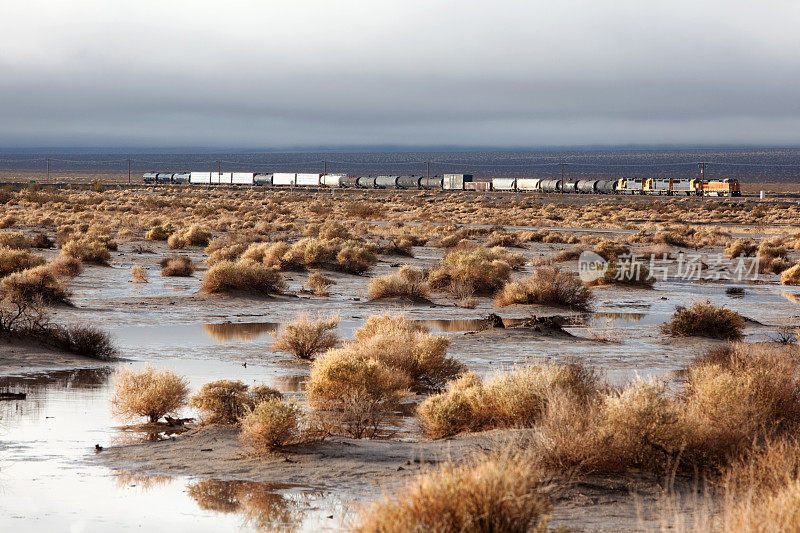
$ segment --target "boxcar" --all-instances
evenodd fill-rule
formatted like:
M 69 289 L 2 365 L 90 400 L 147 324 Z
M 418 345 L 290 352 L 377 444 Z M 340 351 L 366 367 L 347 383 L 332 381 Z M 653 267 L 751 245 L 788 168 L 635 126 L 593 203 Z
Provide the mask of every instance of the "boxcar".
M 516 190 L 516 178 L 492 178 L 491 182 L 493 190 L 498 190 L 511 191 Z

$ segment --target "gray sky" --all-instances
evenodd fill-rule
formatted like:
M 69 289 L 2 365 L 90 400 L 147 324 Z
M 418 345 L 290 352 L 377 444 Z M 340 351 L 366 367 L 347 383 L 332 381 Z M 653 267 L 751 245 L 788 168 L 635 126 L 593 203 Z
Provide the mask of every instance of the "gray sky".
M 0 146 L 151 146 L 280 147 L 298 145 L 397 144 L 528 146 L 636 143 L 689 143 L 800 144 L 800 0 L 725 1 L 559 0 L 430 1 L 276 0 L 213 2 L 197 1 L 11 0 L 3 5 L 3 29 L 0 33 Z

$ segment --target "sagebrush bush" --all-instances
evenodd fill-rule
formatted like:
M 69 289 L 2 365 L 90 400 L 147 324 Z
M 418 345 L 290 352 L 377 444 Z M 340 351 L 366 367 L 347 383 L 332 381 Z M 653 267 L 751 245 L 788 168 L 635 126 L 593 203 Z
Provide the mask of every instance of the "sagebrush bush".
M 148 283 L 148 272 L 146 268 L 142 265 L 134 265 L 131 270 L 132 277 L 134 283 Z
M 236 424 L 250 410 L 263 401 L 274 398 L 280 399 L 284 396 L 276 390 L 264 385 L 251 387 L 240 381 L 226 380 L 222 379 L 204 384 L 197 393 L 189 399 L 189 406 L 197 409 L 205 414 L 204 422 L 214 424 Z
M 118 353 L 109 334 L 93 326 L 81 325 L 71 325 L 66 327 L 60 326 L 49 328 L 50 336 L 58 347 L 83 356 L 101 360 L 110 360 Z
M 73 238 L 64 243 L 61 249 L 62 253 L 76 258 L 85 263 L 93 263 L 103 265 L 107 265 L 110 258 L 110 254 L 107 241 L 87 236 L 83 237 Z
M 507 261 L 508 257 L 503 249 L 497 248 L 489 249 L 482 247 L 465 248 L 449 251 L 440 262 L 439 268 L 431 272 L 429 276 L 429 282 L 434 289 L 444 289 L 457 282 L 470 286 L 475 294 L 490 294 L 500 288 L 508 280 L 512 267 Z
M 116 416 L 127 420 L 145 416 L 149 422 L 156 422 L 165 415 L 174 413 L 185 405 L 189 393 L 188 380 L 168 370 L 158 370 L 148 365 L 143 369 L 138 371 L 130 368 L 121 368 L 114 374 L 114 392 L 111 399 L 112 411 Z
M 368 288 L 368 296 L 370 299 L 393 298 L 405 298 L 414 301 L 427 299 L 430 295 L 430 289 L 426 279 L 425 273 L 420 269 L 415 268 L 408 265 L 404 265 L 396 272 L 382 277 L 371 278 Z
M 339 321 L 339 317 L 322 317 L 312 318 L 307 313 L 302 313 L 274 334 L 275 341 L 273 347 L 277 350 L 289 353 L 300 359 L 312 359 L 318 354 L 334 347 L 338 344 L 340 339 L 336 331 Z
M 418 406 L 417 415 L 424 433 L 431 438 L 439 438 L 467 431 L 479 431 L 501 427 L 531 427 L 541 418 L 550 396 L 555 393 L 568 395 L 578 404 L 586 404 L 597 394 L 600 386 L 598 375 L 590 368 L 575 363 L 566 365 L 543 364 L 516 369 L 510 372 L 497 374 L 485 383 L 471 372 L 448 384 L 446 392 L 429 397 Z
M 46 260 L 42 257 L 31 253 L 26 250 L 15 249 L 4 246 L 0 246 L 0 278 L 9 274 L 36 267 L 44 264 Z
M 31 248 L 46 249 L 52 249 L 55 245 L 54 241 L 44 233 L 37 233 L 29 240 L 29 244 Z
M 41 265 L 36 267 L 7 275 L 0 282 L 0 291 L 5 296 L 18 296 L 23 299 L 30 300 L 38 298 L 47 303 L 69 303 L 69 293 L 62 281 L 58 279 L 49 265 Z
M 593 251 L 608 261 L 617 260 L 619 256 L 625 255 L 630 253 L 630 249 L 627 245 L 606 239 L 601 239 L 595 246 Z
M 60 255 L 48 262 L 48 266 L 57 276 L 67 278 L 74 277 L 80 274 L 83 270 L 83 266 L 80 260 L 74 257 L 67 255 Z
M 755 253 L 758 246 L 756 243 L 748 239 L 736 239 L 726 244 L 724 252 L 729 259 L 734 259 L 743 256 L 751 256 Z
M 709 300 L 697 302 L 690 307 L 678 306 L 670 321 L 662 325 L 662 331 L 667 334 L 680 337 L 697 336 L 731 340 L 736 340 L 741 338 L 745 323 L 744 318 L 736 312 L 726 308 L 714 306 Z
M 171 225 L 167 224 L 168 225 L 157 225 L 153 227 L 144 235 L 147 240 L 158 241 L 166 241 L 175 230 Z
M 795 264 L 795 265 L 783 270 L 781 273 L 781 278 L 780 282 L 784 285 L 800 285 L 800 262 Z
M 306 287 L 318 296 L 329 296 L 329 287 L 336 284 L 335 281 L 317 272 L 315 272 L 310 274 L 306 283 Z
M 289 402 L 279 398 L 272 398 L 260 402 L 242 418 L 240 438 L 242 443 L 252 448 L 257 452 L 273 450 L 297 441 L 301 435 L 301 425 L 303 421 L 302 409 L 294 402 Z
M 210 267 L 205 273 L 202 284 L 203 291 L 210 293 L 243 292 L 265 295 L 281 293 L 285 287 L 285 283 L 278 269 L 250 260 L 242 259 L 236 262 L 222 261 Z
M 182 249 L 188 246 L 207 246 L 212 236 L 211 232 L 207 227 L 197 224 L 195 224 L 189 227 L 174 231 L 167 239 L 167 243 L 171 249 Z
M 576 274 L 562 271 L 554 267 L 544 267 L 533 270 L 529 278 L 518 281 L 508 282 L 495 297 L 495 305 L 502 307 L 514 304 L 530 304 L 562 306 L 584 311 L 591 308 L 594 297 L 590 289 L 584 286 Z
M 30 248 L 27 240 L 22 232 L 0 232 L 0 247 L 5 247 L 13 249 L 26 250 Z
M 186 256 L 175 255 L 162 261 L 162 269 L 161 274 L 165 277 L 188 277 L 192 275 L 194 271 L 194 265 L 190 257 Z
M 474 458 L 460 464 L 448 462 L 433 470 L 422 473 L 393 494 L 387 494 L 360 513 L 355 531 L 382 533 L 417 531 L 433 531 L 443 533 L 471 532 L 486 533 L 500 532 L 521 533 L 543 533 L 549 530 L 547 526 L 552 506 L 549 493 L 555 488 L 546 474 L 527 456 L 505 452 Z

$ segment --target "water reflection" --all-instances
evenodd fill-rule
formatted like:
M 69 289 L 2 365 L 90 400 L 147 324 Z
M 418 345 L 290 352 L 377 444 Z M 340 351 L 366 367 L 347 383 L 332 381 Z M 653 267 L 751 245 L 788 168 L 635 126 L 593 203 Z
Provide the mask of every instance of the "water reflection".
M 266 531 L 292 531 L 298 528 L 303 518 L 303 508 L 308 506 L 307 500 L 322 495 L 321 491 L 298 490 L 298 487 L 268 483 L 245 481 L 227 481 L 211 479 L 187 484 L 187 494 L 196 501 L 200 509 L 222 513 L 236 513 L 242 517 L 244 526 Z
M 800 303 L 800 294 L 791 293 L 789 292 L 784 291 L 780 294 L 789 301 L 795 303 Z
M 120 489 L 131 488 L 135 487 L 143 491 L 147 491 L 158 487 L 162 487 L 168 485 L 173 482 L 174 478 L 163 476 L 151 476 L 136 474 L 125 472 L 117 472 L 112 478 L 114 485 Z
M 598 312 L 594 314 L 594 318 L 609 320 L 616 322 L 640 322 L 646 315 L 646 313 L 626 312 Z
M 219 343 L 224 343 L 232 341 L 251 341 L 256 339 L 267 333 L 277 331 L 279 324 L 275 323 L 223 323 L 219 324 L 205 324 L 201 327 L 205 333 L 214 340 Z
M 273 383 L 276 389 L 283 393 L 298 392 L 302 392 L 306 390 L 306 382 L 309 376 L 305 375 L 292 375 L 288 376 L 281 376 L 274 378 Z

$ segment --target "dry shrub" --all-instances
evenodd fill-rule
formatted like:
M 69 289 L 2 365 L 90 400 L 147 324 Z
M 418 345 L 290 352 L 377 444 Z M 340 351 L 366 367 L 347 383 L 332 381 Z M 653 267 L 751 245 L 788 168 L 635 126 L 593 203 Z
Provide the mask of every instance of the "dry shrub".
M 336 255 L 336 261 L 340 270 L 353 274 L 361 274 L 367 271 L 373 265 L 377 262 L 377 256 L 371 247 L 356 241 L 348 241 Z
M 453 435 L 466 431 L 479 431 L 501 427 L 531 427 L 540 419 L 551 396 L 555 393 L 568 395 L 576 405 L 586 405 L 598 392 L 600 386 L 598 374 L 592 369 L 576 363 L 565 365 L 544 364 L 516 369 L 510 372 L 497 374 L 484 384 L 474 373 L 469 373 L 449 383 L 446 392 L 429 397 L 418 406 L 417 414 L 425 435 L 434 438 L 439 438 Z
M 28 250 L 29 246 L 27 240 L 22 232 L 0 232 L 0 247 L 4 247 L 21 250 Z
M 504 452 L 474 458 L 462 464 L 446 463 L 436 469 L 422 473 L 395 493 L 386 495 L 360 513 L 355 531 L 383 533 L 417 531 L 490 533 L 495 532 L 542 533 L 549 530 L 547 526 L 552 507 L 550 495 L 554 487 L 543 471 L 528 457 L 518 453 Z
M 248 249 L 248 245 L 243 243 L 238 243 L 214 249 L 212 252 L 207 252 L 212 245 L 207 246 L 205 251 L 209 254 L 205 262 L 210 266 L 221 261 L 234 261 L 243 256 L 243 253 Z M 255 260 L 260 261 L 260 258 Z
M 123 419 L 132 419 L 138 417 L 146 417 L 149 422 L 156 422 L 165 415 L 173 413 L 185 405 L 189 393 L 188 380 L 168 370 L 158 370 L 148 365 L 143 369 L 138 371 L 128 368 L 119 369 L 115 374 L 114 394 L 111 399 L 112 413 Z
M 7 247 L 0 247 L 0 277 L 6 276 L 12 273 L 36 267 L 45 264 L 44 258 L 40 256 L 24 250 L 15 249 Z
M 800 262 L 799 262 L 789 268 L 784 270 L 781 274 L 781 278 L 780 282 L 784 285 L 800 285 Z
M 54 241 L 46 235 L 42 233 L 37 233 L 30 239 L 29 243 L 30 247 L 41 249 L 52 249 L 55 245 Z
M 173 234 L 175 230 L 171 225 L 167 224 L 168 225 L 157 225 L 153 227 L 144 235 L 147 240 L 158 241 L 166 241 Z
M 463 283 L 472 287 L 474 294 L 490 294 L 500 288 L 509 278 L 512 267 L 506 260 L 504 250 L 500 248 L 489 249 L 482 247 L 474 247 L 467 249 L 456 249 L 448 252 L 440 262 L 439 268 L 431 273 L 429 277 L 429 282 L 434 289 L 445 289 L 455 282 Z
M 47 303 L 69 303 L 69 293 L 63 283 L 55 274 L 49 265 L 41 265 L 33 268 L 10 274 L 0 281 L 0 290 L 4 296 L 18 295 L 22 299 L 32 300 L 38 298 Z
M 188 277 L 192 275 L 194 271 L 194 265 L 190 257 L 186 256 L 175 255 L 162 261 L 162 269 L 161 274 L 165 277 Z
M 627 245 L 606 239 L 601 239 L 595 246 L 593 251 L 608 261 L 616 260 L 619 256 L 629 254 L 631 249 Z
M 202 290 L 209 293 L 245 292 L 266 295 L 280 293 L 285 287 L 285 283 L 278 269 L 250 260 L 242 259 L 236 262 L 223 261 L 210 267 L 203 278 Z
M 716 307 L 709 300 L 697 302 L 691 307 L 678 306 L 670 321 L 662 325 L 661 330 L 668 335 L 681 337 L 696 336 L 707 337 L 719 339 L 734 340 L 741 338 L 745 323 L 744 318 L 736 312 L 724 307 Z
M 208 228 L 197 224 L 192 225 L 192 226 L 178 230 L 171 234 L 167 240 L 168 245 L 172 249 L 182 249 L 188 246 L 207 246 L 212 236 L 211 232 Z
M 306 283 L 306 287 L 318 296 L 329 296 L 329 287 L 336 284 L 336 282 L 320 273 L 315 272 L 310 274 Z
M 502 307 L 514 304 L 530 304 L 562 306 L 584 311 L 590 309 L 594 298 L 590 288 L 585 287 L 576 274 L 562 271 L 554 267 L 545 267 L 534 270 L 529 277 L 523 280 L 510 282 L 505 285 L 495 298 L 495 305 Z
M 651 276 L 649 268 L 645 263 L 639 261 L 621 262 L 612 261 L 606 264 L 606 269 L 600 277 L 587 283 L 588 286 L 617 285 L 621 285 L 642 288 L 652 288 L 655 282 L 655 278 Z
M 348 240 L 352 238 L 350 230 L 342 223 L 332 220 L 327 220 L 320 225 L 317 235 L 320 239 L 328 240 L 337 239 L 341 239 Z
M 110 258 L 110 254 L 108 246 L 108 242 L 94 237 L 84 236 L 86 237 L 73 238 L 64 243 L 61 250 L 62 253 L 76 258 L 85 263 L 88 262 L 103 265 L 107 265 Z
M 48 263 L 49 268 L 58 276 L 66 278 L 75 277 L 81 273 L 83 268 L 80 260 L 72 256 L 66 255 L 60 255 Z
M 73 325 L 65 327 L 55 327 L 50 330 L 50 334 L 53 339 L 55 344 L 63 349 L 83 356 L 101 360 L 111 360 L 117 353 L 110 336 L 105 332 L 93 326 L 81 325 Z
M 131 270 L 132 277 L 134 283 L 148 283 L 148 272 L 145 266 L 139 265 L 134 265 Z
M 290 353 L 299 359 L 312 359 L 318 354 L 334 347 L 339 343 L 339 337 L 336 331 L 339 321 L 339 317 L 319 317 L 312 319 L 308 314 L 302 313 L 292 321 L 275 333 L 274 349 Z
M 351 436 L 357 438 L 377 436 L 384 422 L 391 417 L 398 408 L 400 400 L 409 384 L 409 378 L 375 359 L 365 359 L 346 349 L 330 350 L 322 357 L 315 360 L 308 383 L 307 396 L 310 404 L 315 413 L 332 432 L 342 431 Z
M 242 382 L 222 379 L 204 384 L 197 393 L 189 399 L 189 406 L 197 409 L 205 413 L 204 422 L 212 424 L 236 424 L 251 409 L 261 402 L 273 398 L 282 398 L 281 392 L 264 385 L 250 387 Z
M 511 233 L 504 231 L 494 231 L 486 239 L 485 246 L 490 248 L 498 246 L 503 247 L 522 247 L 522 242 L 519 235 L 515 233 Z
M 737 239 L 728 243 L 725 247 L 724 253 L 729 259 L 733 259 L 744 256 L 752 256 L 758 247 L 756 243 L 748 239 Z
M 368 296 L 370 299 L 393 298 L 405 298 L 413 301 L 426 300 L 430 294 L 430 289 L 426 280 L 425 273 L 420 269 L 413 268 L 409 265 L 404 265 L 395 273 L 380 277 L 370 279 L 368 290 Z
M 240 440 L 244 444 L 252 448 L 257 452 L 273 450 L 299 440 L 301 435 L 301 425 L 303 421 L 302 409 L 294 402 L 287 402 L 280 398 L 272 398 L 260 402 L 242 418 Z

